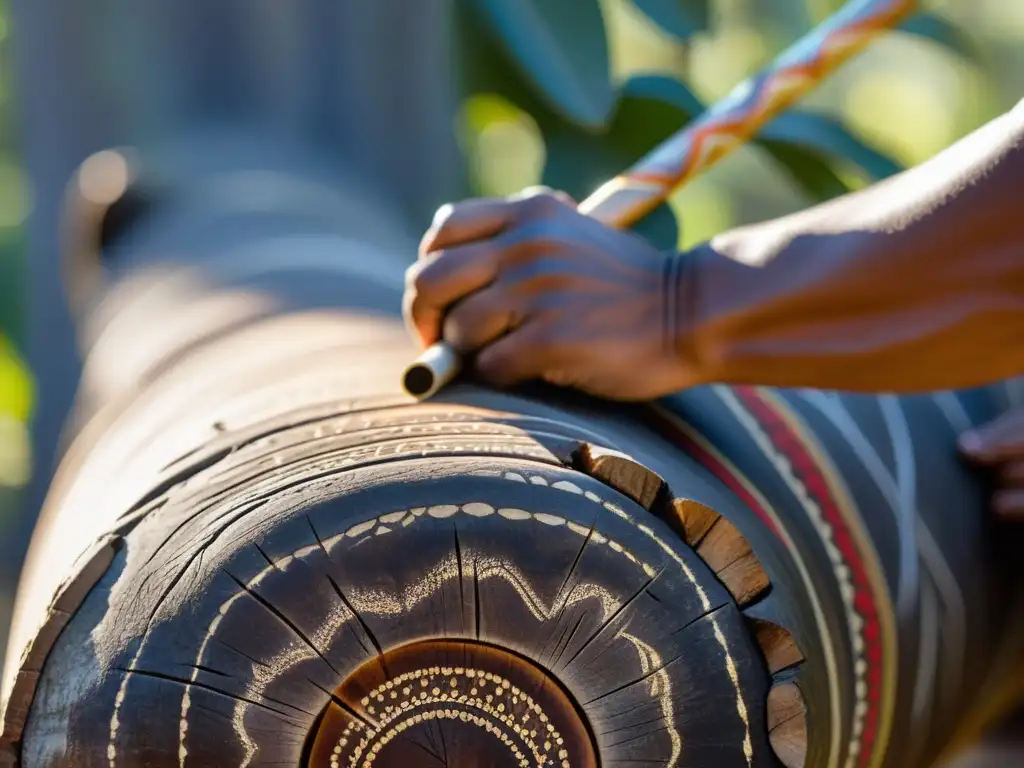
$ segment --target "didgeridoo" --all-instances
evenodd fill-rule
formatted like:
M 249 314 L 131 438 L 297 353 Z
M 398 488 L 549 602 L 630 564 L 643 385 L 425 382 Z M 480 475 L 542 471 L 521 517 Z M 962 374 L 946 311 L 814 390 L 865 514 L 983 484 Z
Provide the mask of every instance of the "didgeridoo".
M 914 0 L 853 0 L 778 56 L 765 70 L 738 85 L 730 94 L 623 173 L 604 184 L 579 205 L 579 211 L 615 228 L 629 227 L 667 199 L 674 190 L 714 164 L 757 133 L 769 121 L 815 87 L 874 38 L 900 23 L 919 4 Z M 407 393 L 419 399 L 427 399 L 457 376 L 462 367 L 459 353 L 443 341 L 428 347 L 403 373 L 403 386 Z

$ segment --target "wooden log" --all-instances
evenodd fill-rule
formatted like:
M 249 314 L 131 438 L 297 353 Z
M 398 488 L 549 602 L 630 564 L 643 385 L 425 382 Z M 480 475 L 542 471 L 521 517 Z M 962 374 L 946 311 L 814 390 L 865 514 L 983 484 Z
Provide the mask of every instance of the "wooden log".
M 67 753 L 76 765 L 172 763 L 184 755 L 197 765 L 299 761 L 312 737 L 311 765 L 328 765 L 335 746 L 347 760 L 375 754 L 382 765 L 404 765 L 415 749 L 442 765 L 520 765 L 522 758 L 583 766 L 601 763 L 743 760 L 747 748 L 758 765 L 771 763 L 759 704 L 767 694 L 764 673 L 737 606 L 700 559 L 645 510 L 600 482 L 565 467 L 543 447 L 544 434 L 470 421 L 458 408 L 418 407 L 364 411 L 339 434 L 346 417 L 330 417 L 245 440 L 215 463 L 193 456 L 194 474 L 171 469 L 178 481 L 124 537 L 122 555 L 84 603 L 50 654 L 35 697 L 50 715 L 29 719 L 22 752 L 27 765 L 52 765 Z M 110 605 L 130 603 L 134 611 L 112 622 Z M 475 686 L 467 682 L 466 669 L 484 678 Z
M 187 186 L 108 246 L 102 300 L 87 312 L 90 344 L 77 430 L 54 481 L 25 569 L 3 683 L 2 759 L 25 768 L 229 765 L 557 765 L 772 766 L 925 766 L 986 703 L 987 681 L 1005 677 L 1024 640 L 1010 625 L 1005 599 L 1019 581 L 1012 532 L 995 537 L 984 516 L 984 488 L 956 459 L 953 447 L 960 421 L 981 421 L 1006 404 L 1007 388 L 903 399 L 720 388 L 695 389 L 652 408 L 617 407 L 546 388 L 502 394 L 463 384 L 424 404 L 399 391 L 399 374 L 413 351 L 396 313 L 405 259 L 415 248 L 388 217 L 341 191 L 322 212 L 208 209 Z M 796 679 L 804 717 L 786 716 L 791 709 Z

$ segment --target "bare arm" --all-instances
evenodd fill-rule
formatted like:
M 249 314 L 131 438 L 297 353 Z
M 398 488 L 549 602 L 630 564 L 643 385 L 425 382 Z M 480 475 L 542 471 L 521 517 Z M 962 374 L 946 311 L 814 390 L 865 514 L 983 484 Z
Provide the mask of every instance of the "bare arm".
M 1024 373 L 1024 104 L 973 133 L 930 161 L 871 187 L 788 217 L 730 231 L 682 256 L 678 297 L 680 321 L 679 350 L 704 381 L 859 390 L 907 391 L 974 386 Z
M 425 346 L 442 337 L 472 359 L 476 375 L 501 386 L 536 377 L 614 399 L 647 399 L 702 383 L 717 382 L 872 391 L 905 391 L 969 387 L 1024 373 L 1024 101 L 1016 109 L 980 129 L 930 161 L 876 185 L 791 216 L 733 230 L 688 253 L 667 259 L 642 238 L 608 227 L 579 213 L 571 203 L 551 192 L 462 202 L 442 209 L 421 245 L 421 260 L 410 270 L 405 310 L 411 327 Z

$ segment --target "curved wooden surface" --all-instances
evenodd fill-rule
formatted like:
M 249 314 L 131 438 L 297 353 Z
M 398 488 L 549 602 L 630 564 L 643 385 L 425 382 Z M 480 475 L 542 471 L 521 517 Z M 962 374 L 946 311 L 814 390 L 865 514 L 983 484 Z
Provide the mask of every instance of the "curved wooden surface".
M 703 461 L 738 493 L 747 495 L 748 504 L 785 545 L 801 575 L 806 598 L 822 607 L 822 616 L 797 620 L 797 625 L 818 624 L 818 636 L 833 647 L 823 655 L 835 664 L 828 686 L 836 733 L 846 765 L 876 765 L 887 754 L 902 755 L 900 764 L 928 764 L 948 735 L 956 731 L 966 702 L 978 694 L 978 688 L 1012 672 L 1015 657 L 1001 642 L 1009 638 L 1019 654 L 1020 638 L 1005 607 L 1021 587 L 1011 553 L 1020 543 L 1019 530 L 996 531 L 986 511 L 984 488 L 955 455 L 955 436 L 1020 401 L 1020 386 L 1010 384 L 985 390 L 914 397 L 873 397 L 809 391 L 781 392 L 755 388 L 712 388 L 670 398 L 661 414 L 664 431 L 676 444 L 704 453 Z
M 520 412 L 450 403 L 334 402 L 238 431 L 224 418 L 220 438 L 167 467 L 157 493 L 146 499 L 114 558 L 49 655 L 23 739 L 24 765 L 299 764 L 334 705 L 375 732 L 382 723 L 347 703 L 346 682 L 377 659 L 390 680 L 407 673 L 388 656 L 412 644 L 447 638 L 478 641 L 513 651 L 547 673 L 540 686 L 563 685 L 575 707 L 560 713 L 559 735 L 587 731 L 602 764 L 772 764 L 764 723 L 768 677 L 736 601 L 704 562 L 660 521 L 628 496 L 572 467 L 592 434 L 582 423 L 537 404 L 506 397 Z M 524 674 L 488 660 L 504 679 Z M 469 765 L 453 753 L 444 765 Z M 294 375 L 300 363 L 281 368 Z
M 370 765 L 499 766 L 549 765 L 566 767 L 597 768 L 595 749 L 587 724 L 566 692 L 549 675 L 523 657 L 491 645 L 470 641 L 424 641 L 402 646 L 373 657 L 345 678 L 317 725 L 307 761 L 314 768 L 358 764 L 361 759 Z
M 420 405 L 399 393 L 399 376 L 412 351 L 395 312 L 404 262 L 415 247 L 372 210 L 353 215 L 341 196 L 334 212 L 242 212 L 209 244 L 176 234 L 216 216 L 186 203 L 112 260 L 124 270 L 93 317 L 81 419 L 40 522 L 23 580 L 4 680 L 4 760 L 30 768 L 55 766 L 332 765 L 343 765 L 472 765 L 473 755 L 450 746 L 461 739 L 486 764 L 645 766 L 925 766 L 983 718 L 1024 647 L 1024 634 L 1011 624 L 1008 597 L 1018 586 L 1012 533 L 992 530 L 980 481 L 955 458 L 957 431 L 992 417 L 1019 395 L 1015 386 L 914 398 L 854 397 L 829 393 L 707 388 L 672 397 L 655 408 L 617 407 L 544 388 L 505 395 L 463 385 Z M 550 747 L 531 732 L 533 717 L 558 731 Z M 155 262 L 155 253 L 187 253 L 189 262 Z M 481 671 L 490 688 L 468 685 L 467 670 Z

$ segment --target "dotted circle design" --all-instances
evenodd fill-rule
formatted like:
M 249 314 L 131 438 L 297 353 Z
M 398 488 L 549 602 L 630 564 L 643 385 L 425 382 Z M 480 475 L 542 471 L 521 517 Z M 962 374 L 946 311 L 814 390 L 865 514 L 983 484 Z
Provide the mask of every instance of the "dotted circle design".
M 473 668 L 435 666 L 399 675 L 374 689 L 361 702 L 367 713 L 379 720 L 377 729 L 353 719 L 339 737 L 330 757 L 331 768 L 370 768 L 384 747 L 407 729 L 433 719 L 458 720 L 484 729 L 507 747 L 521 768 L 532 766 L 552 766 L 571 768 L 563 738 L 543 708 L 530 696 L 505 678 L 493 673 Z M 443 709 L 422 709 L 442 705 Z

